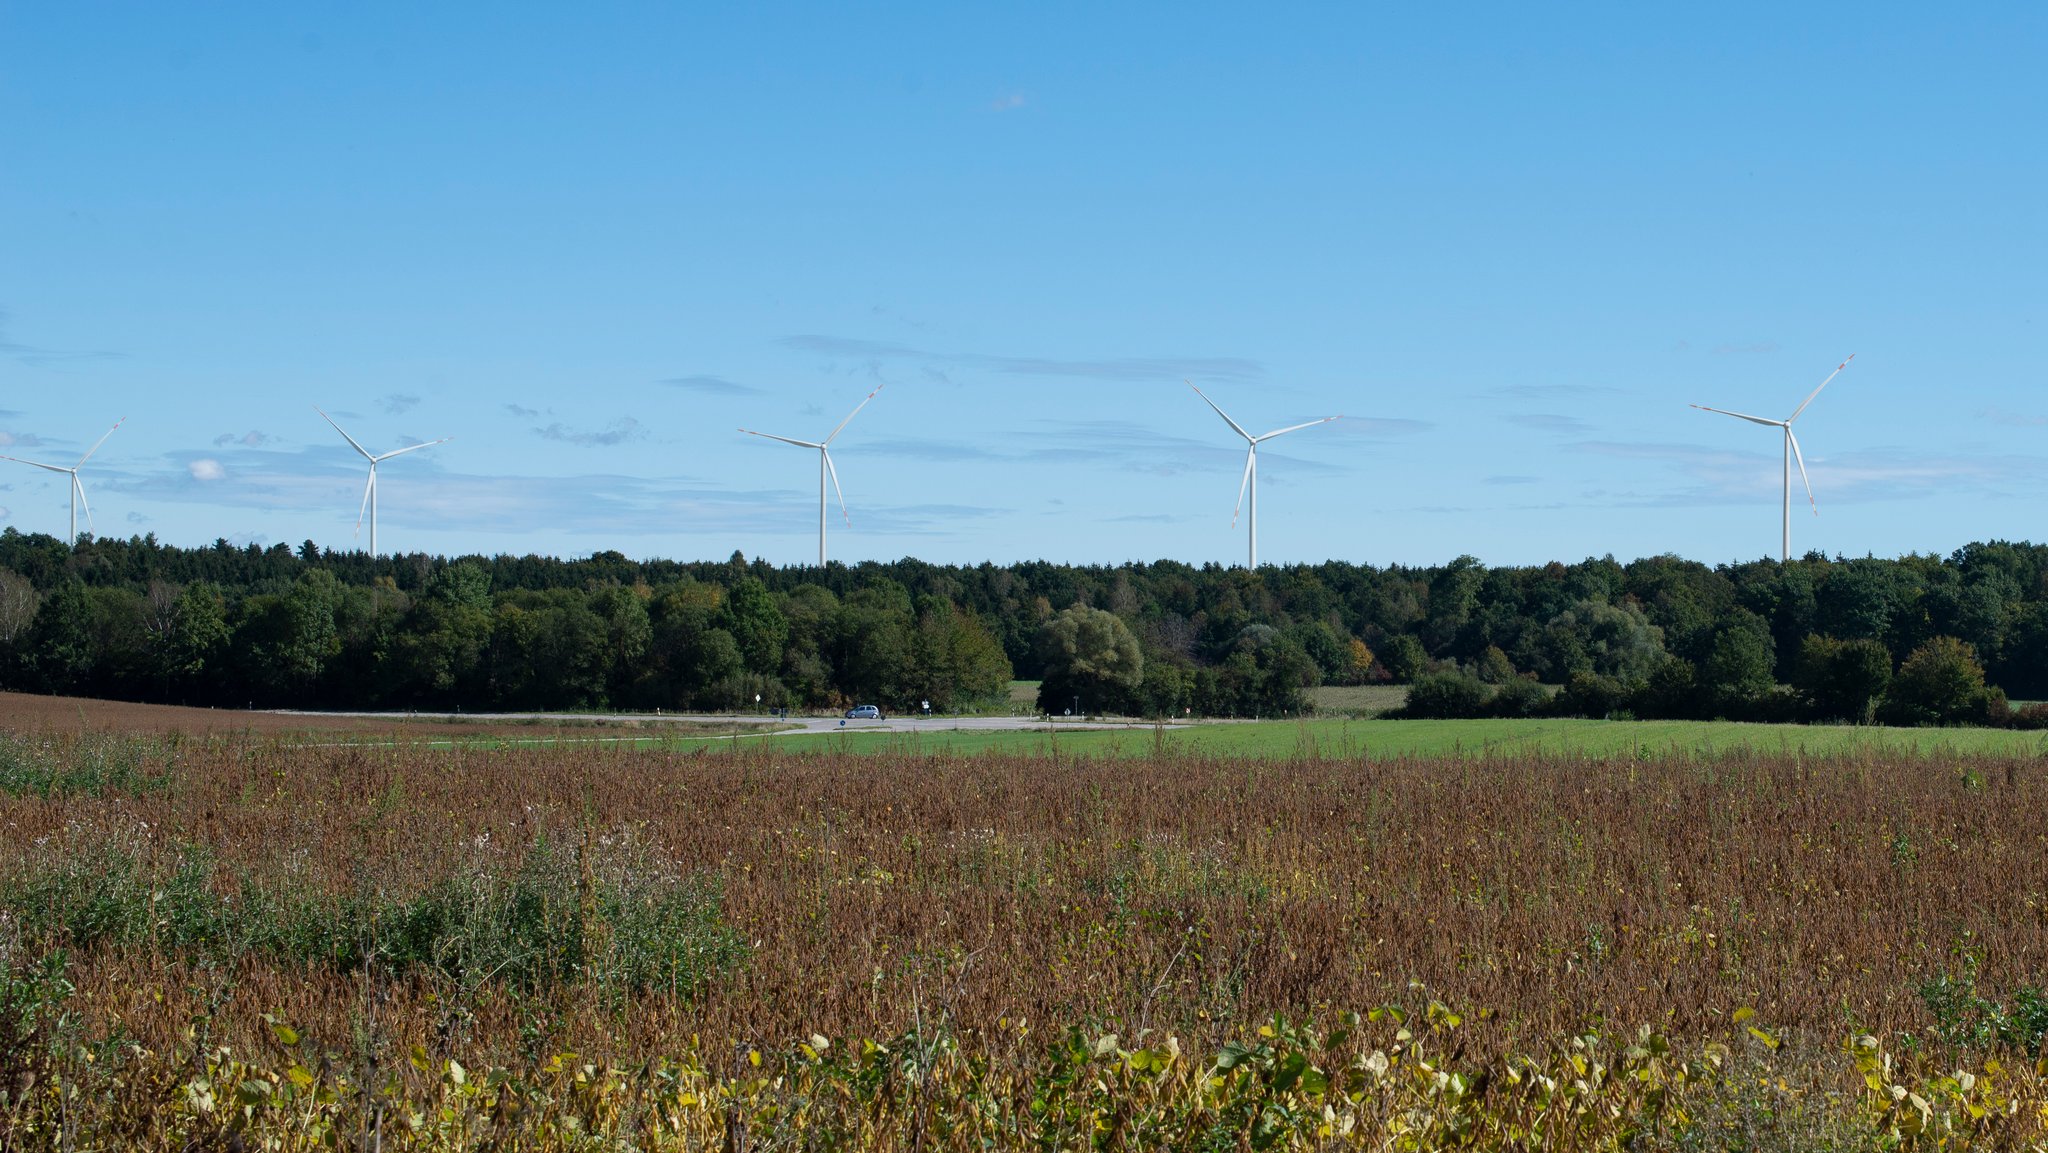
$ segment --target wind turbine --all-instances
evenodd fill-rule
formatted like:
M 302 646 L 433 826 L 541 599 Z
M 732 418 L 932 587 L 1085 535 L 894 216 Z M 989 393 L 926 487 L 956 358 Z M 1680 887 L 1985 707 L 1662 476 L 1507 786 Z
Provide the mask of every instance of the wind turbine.
M 1340 416 L 1331 416 L 1280 429 L 1256 436 L 1247 431 L 1188 380 L 1190 387 L 1234 430 L 1248 442 L 1247 460 L 1232 523 L 1234 527 L 1239 512 L 1244 510 L 1246 494 L 1250 495 L 1248 523 L 1249 544 L 1248 553 L 1248 570 L 1255 571 L 1257 566 L 1257 523 L 1256 458 L 1259 444 L 1288 433 L 1340 419 Z
M 1690 407 L 1734 417 L 1757 424 L 1782 428 L 1784 444 L 1783 485 L 1782 561 L 1789 562 L 1791 500 L 1790 479 L 1792 467 L 1796 461 L 1815 516 L 1819 513 L 1792 425 L 1833 378 L 1844 370 L 1854 357 L 1852 352 L 1784 421 L 1773 420 L 1695 404 Z
M 53 465 L 10 456 L 0 456 L 0 459 L 9 460 L 54 472 L 68 474 L 70 482 L 70 541 L 75 545 L 78 539 L 76 524 L 79 507 L 84 503 L 90 532 L 92 524 L 89 502 L 85 497 L 78 471 L 86 462 L 125 421 L 125 417 L 120 420 L 89 449 L 74 466 L 66 467 Z
M 377 466 L 382 462 L 397 456 L 445 443 L 452 438 L 444 438 L 409 446 L 379 455 L 373 455 L 357 442 L 318 406 L 314 405 L 316 411 L 368 461 L 368 478 L 355 534 L 360 535 L 365 510 L 367 511 L 370 527 L 370 556 L 377 556 L 376 493 Z
M 818 563 L 821 569 L 826 565 L 827 500 L 826 483 L 829 476 L 833 491 L 839 495 L 843 516 L 850 526 L 850 520 L 828 446 L 846 426 L 880 391 L 882 386 L 878 386 L 820 442 L 809 442 L 741 428 L 741 432 L 795 446 L 816 449 L 820 454 L 820 495 Z

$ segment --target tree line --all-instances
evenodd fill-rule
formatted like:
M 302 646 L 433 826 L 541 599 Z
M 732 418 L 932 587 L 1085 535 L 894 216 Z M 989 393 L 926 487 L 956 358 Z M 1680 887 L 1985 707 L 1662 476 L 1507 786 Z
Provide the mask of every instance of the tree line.
M 1041 708 L 1149 715 L 1276 715 L 1304 711 L 1317 684 L 1408 683 L 1413 715 L 1612 715 L 2014 724 L 2008 701 L 2048 699 L 2048 546 L 1991 541 L 1941 556 L 1825 558 L 1709 565 L 1673 557 L 1489 567 L 1468 556 L 1438 566 L 1299 565 L 1245 569 L 1181 564 L 941 566 L 914 560 L 778 568 L 736 553 L 724 562 L 635 561 L 610 551 L 583 558 L 372 556 L 305 545 L 170 547 L 151 538 L 62 540 L 0 531 L 0 680 L 13 689 L 192 704 L 465 709 L 646 708 L 835 707 L 854 702 L 951 711 L 999 701 L 1013 676 L 1041 682 Z

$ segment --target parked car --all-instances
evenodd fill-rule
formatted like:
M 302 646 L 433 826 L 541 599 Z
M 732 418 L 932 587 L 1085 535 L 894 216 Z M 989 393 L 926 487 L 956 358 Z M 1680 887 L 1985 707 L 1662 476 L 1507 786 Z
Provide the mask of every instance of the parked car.
M 878 706 L 870 705 L 859 705 L 847 711 L 845 715 L 847 719 L 858 719 L 879 720 L 884 719 L 883 715 Z

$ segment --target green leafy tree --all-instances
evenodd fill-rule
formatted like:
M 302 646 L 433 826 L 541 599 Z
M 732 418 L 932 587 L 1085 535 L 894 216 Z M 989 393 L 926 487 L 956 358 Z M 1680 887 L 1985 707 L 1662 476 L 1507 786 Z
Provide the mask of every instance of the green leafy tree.
M 1596 718 L 1606 718 L 1628 707 L 1630 694 L 1627 686 L 1617 679 L 1589 671 L 1582 671 L 1572 675 L 1552 703 L 1552 711 L 1559 715 Z
M 1878 701 L 1884 696 L 1893 675 L 1890 653 L 1877 641 L 1866 639 L 1844 641 L 1811 634 L 1803 640 L 1793 682 L 1813 716 L 1822 719 L 1867 723 L 1873 719 Z
M 775 672 L 781 665 L 790 632 L 790 624 L 765 584 L 757 579 L 748 576 L 732 587 L 725 602 L 726 620 L 724 626 L 738 644 L 746 667 L 751 671 L 764 674 Z
M 1711 648 L 1700 669 L 1699 685 L 1719 712 L 1730 716 L 1744 716 L 1775 687 L 1773 642 L 1767 624 L 1755 614 L 1739 609 L 1734 620 L 1717 631 Z
M 1143 681 L 1144 661 L 1138 641 L 1121 619 L 1108 611 L 1078 605 L 1057 615 L 1041 628 L 1038 649 L 1044 673 L 1037 703 L 1040 709 L 1053 714 L 1067 709 L 1077 697 L 1084 713 L 1129 710 Z
M 329 661 L 340 651 L 340 636 L 336 628 L 335 609 L 342 591 L 337 579 L 326 569 L 307 570 L 285 593 L 253 596 L 244 601 L 234 629 L 233 649 L 238 653 L 243 691 L 251 698 L 270 704 L 311 700 Z
M 50 693 L 67 693 L 78 687 L 91 675 L 96 656 L 95 647 L 96 638 L 91 600 L 83 583 L 74 579 L 60 582 L 41 603 L 30 629 L 27 646 L 31 656 L 32 677 L 37 688 Z
M 1430 658 L 1421 641 L 1411 634 L 1402 633 L 1394 636 L 1382 647 L 1382 665 L 1388 672 L 1392 680 L 1398 683 L 1411 683 L 1429 668 Z
M 1963 723 L 1983 718 L 1989 699 L 1983 671 L 1971 646 L 1953 637 L 1937 636 L 1918 647 L 1903 662 L 1885 692 L 1880 712 L 1889 723 L 1919 725 L 1942 725 Z
M 1447 670 L 1423 675 L 1411 685 L 1402 713 L 1404 717 L 1416 719 L 1446 719 L 1483 717 L 1489 714 L 1492 688 L 1474 675 L 1460 670 Z
M 1488 645 L 1477 661 L 1474 671 L 1481 681 L 1491 685 L 1501 685 L 1518 678 L 1518 673 L 1513 663 L 1497 645 Z
M 230 638 L 226 601 L 217 585 L 202 580 L 183 587 L 172 603 L 162 656 L 161 672 L 171 692 L 181 698 L 211 696 L 207 689 L 222 667 Z

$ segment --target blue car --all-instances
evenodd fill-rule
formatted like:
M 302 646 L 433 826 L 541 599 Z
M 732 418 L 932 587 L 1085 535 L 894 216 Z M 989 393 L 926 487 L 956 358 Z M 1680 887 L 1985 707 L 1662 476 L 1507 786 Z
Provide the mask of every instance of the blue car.
M 845 715 L 847 719 L 856 719 L 879 720 L 883 719 L 883 715 L 877 706 L 871 705 L 861 705 L 848 710 Z

